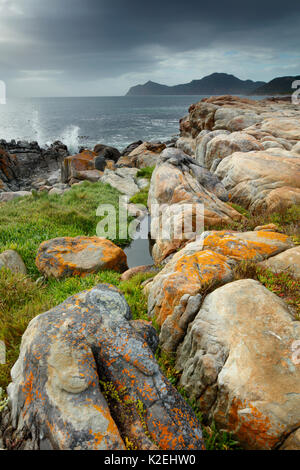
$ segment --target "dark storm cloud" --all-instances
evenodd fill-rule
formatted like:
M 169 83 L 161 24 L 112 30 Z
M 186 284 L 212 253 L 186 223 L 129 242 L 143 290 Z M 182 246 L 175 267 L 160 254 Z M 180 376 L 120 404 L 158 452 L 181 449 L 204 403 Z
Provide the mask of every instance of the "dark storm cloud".
M 49 78 L 48 87 L 60 86 L 61 91 L 67 85 L 77 93 L 81 83 L 126 76 L 166 77 L 166 68 L 170 60 L 169 82 L 174 83 L 186 74 L 188 79 L 199 77 L 191 77 L 192 69 L 196 73 L 202 69 L 205 75 L 205 60 L 208 64 L 208 70 L 214 66 L 213 56 L 215 51 L 216 64 L 227 72 L 238 70 L 238 65 L 243 57 L 249 61 L 249 76 L 257 71 L 257 79 L 275 76 L 277 72 L 299 66 L 295 61 L 299 56 L 299 32 L 300 1 L 278 2 L 255 1 L 244 3 L 240 1 L 215 2 L 154 0 L 146 3 L 139 0 L 23 0 L 0 0 L 0 32 L 0 70 L 5 79 L 23 80 L 23 86 L 30 87 L 30 80 L 38 82 L 40 89 Z M 203 60 L 202 68 L 195 63 Z M 231 63 L 234 70 L 230 70 Z

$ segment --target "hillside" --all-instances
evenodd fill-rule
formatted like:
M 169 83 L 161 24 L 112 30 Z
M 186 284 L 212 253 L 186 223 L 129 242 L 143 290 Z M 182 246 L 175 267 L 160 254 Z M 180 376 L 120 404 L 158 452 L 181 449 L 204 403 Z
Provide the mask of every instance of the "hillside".
M 267 83 L 266 83 L 254 90 L 254 94 L 261 95 L 287 94 L 290 94 L 294 91 L 292 87 L 292 83 L 297 80 L 300 80 L 300 75 L 296 76 L 289 76 L 279 77 L 274 79 Z
M 194 80 L 189 83 L 172 86 L 163 85 L 155 82 L 149 81 L 143 85 L 138 85 L 130 88 L 126 96 L 136 96 L 159 95 L 204 95 L 241 94 L 251 93 L 255 89 L 264 85 L 266 82 L 254 82 L 251 80 L 241 80 L 233 75 L 222 73 L 215 73 L 198 80 Z

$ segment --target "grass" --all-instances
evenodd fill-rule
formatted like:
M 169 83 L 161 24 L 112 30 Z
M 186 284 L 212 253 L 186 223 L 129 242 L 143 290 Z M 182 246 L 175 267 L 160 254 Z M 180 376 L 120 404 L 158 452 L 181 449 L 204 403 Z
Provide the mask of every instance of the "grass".
M 146 207 L 147 207 L 149 189 L 150 185 L 150 181 L 155 167 L 146 167 L 144 168 L 139 170 L 137 174 L 137 177 L 145 178 L 149 180 L 149 186 L 143 189 L 138 193 L 131 198 L 130 202 L 134 204 L 141 204 Z
M 85 182 L 61 196 L 56 195 L 50 196 L 46 193 L 37 193 L 32 196 L 19 199 L 0 205 L 0 252 L 9 249 L 14 249 L 19 252 L 27 267 L 30 275 L 38 276 L 38 272 L 34 262 L 39 245 L 44 241 L 52 238 L 68 236 L 72 237 L 79 236 L 91 236 L 96 235 L 96 228 L 100 218 L 96 216 L 96 209 L 101 204 L 112 204 L 118 213 L 118 206 L 120 193 L 109 185 Z M 125 246 L 131 239 L 122 240 L 117 239 L 111 240 L 120 246 Z M 117 219 L 117 234 L 119 227 Z

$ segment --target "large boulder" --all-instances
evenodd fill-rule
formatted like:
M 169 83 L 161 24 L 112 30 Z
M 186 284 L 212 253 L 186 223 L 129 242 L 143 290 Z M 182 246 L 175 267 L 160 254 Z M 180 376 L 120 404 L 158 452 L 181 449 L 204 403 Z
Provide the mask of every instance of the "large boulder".
M 67 299 L 64 303 L 32 320 L 23 336 L 19 358 L 12 370 L 12 382 L 8 388 L 11 412 L 8 421 L 8 427 L 4 435 L 4 445 L 9 449 L 102 450 L 124 450 L 128 445 L 139 450 L 199 450 L 204 448 L 200 426 L 191 409 L 162 374 L 151 350 L 144 338 L 146 325 L 133 326 L 130 310 L 123 296 L 113 286 L 99 285 L 90 291 L 86 291 Z
M 233 274 L 232 269 L 239 261 L 261 261 L 289 249 L 293 244 L 287 236 L 279 233 L 269 232 L 246 232 L 242 233 L 221 231 L 204 232 L 202 237 L 196 241 L 188 244 L 174 256 L 146 287 L 148 294 L 148 312 L 161 327 L 160 340 L 160 345 L 163 350 L 174 353 L 177 347 L 184 337 L 189 324 L 194 318 L 199 309 L 202 293 L 217 286 L 231 281 Z
M 242 219 L 240 214 L 222 201 L 228 200 L 228 194 L 218 179 L 206 169 L 202 167 L 193 159 L 178 149 L 166 149 L 162 154 L 152 176 L 149 193 L 148 204 L 152 216 L 151 227 L 152 238 L 156 240 L 153 250 L 154 262 L 159 263 L 169 255 L 177 250 L 194 237 L 196 229 L 204 223 L 207 228 Z M 166 237 L 161 227 L 166 227 L 170 233 Z M 185 233 L 182 233 L 183 224 L 185 224 Z M 187 226 L 189 218 L 191 226 Z
M 96 153 L 89 150 L 85 150 L 80 153 L 72 156 L 67 157 L 63 160 L 61 168 L 61 177 L 63 183 L 69 183 L 71 179 L 76 179 L 80 180 L 85 178 L 82 177 L 82 172 L 91 171 L 95 170 L 94 160 L 97 155 Z
M 131 197 L 140 192 L 140 190 L 136 176 L 138 171 L 136 168 L 118 168 L 114 171 L 106 169 L 103 175 L 100 180 L 103 184 L 108 184 L 123 194 L 127 195 L 127 196 Z
M 224 134 L 218 135 L 213 138 L 207 144 L 204 160 L 204 166 L 210 170 L 216 158 L 221 160 L 235 152 L 241 152 L 258 151 L 263 149 L 262 145 L 252 136 L 249 135 L 244 132 L 234 132 L 230 134 Z
M 300 424 L 300 396 L 299 389 L 300 377 L 299 360 L 295 355 L 295 347 L 300 341 L 300 322 L 294 320 L 286 304 L 255 280 L 241 280 L 223 286 L 207 296 L 199 312 L 190 327 L 183 343 L 179 349 L 176 366 L 182 373 L 180 383 L 191 400 L 195 400 L 206 420 L 215 422 L 218 427 L 231 432 L 244 448 L 265 450 L 279 448 L 295 448 L 296 442 L 299 451 L 299 441 L 296 437 Z
M 52 239 L 44 242 L 40 245 L 36 259 L 36 265 L 39 271 L 47 277 L 51 277 L 60 278 L 72 276 L 83 276 L 105 270 L 114 270 L 118 272 L 123 272 L 128 269 L 127 262 L 127 258 L 123 250 L 107 239 L 98 237 L 88 237 L 81 236 L 73 238 L 69 237 Z
M 6 250 L 0 254 L 0 269 L 5 268 L 10 270 L 14 273 L 18 273 L 26 275 L 27 274 L 27 270 L 25 265 L 20 255 L 14 250 Z
M 222 160 L 215 173 L 220 179 L 231 195 L 231 200 L 253 211 L 261 211 L 266 210 L 273 211 L 291 206 L 291 205 L 300 203 L 300 158 L 295 155 L 286 156 L 286 151 L 280 155 L 273 149 L 269 149 L 273 152 L 262 151 L 256 152 L 252 151 L 247 153 L 237 152 Z

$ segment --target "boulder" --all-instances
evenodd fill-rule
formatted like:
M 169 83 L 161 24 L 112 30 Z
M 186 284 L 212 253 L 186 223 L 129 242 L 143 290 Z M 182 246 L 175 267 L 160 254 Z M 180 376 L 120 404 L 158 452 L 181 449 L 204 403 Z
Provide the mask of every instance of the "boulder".
M 4 445 L 9 449 L 102 450 L 125 450 L 125 446 L 129 444 L 138 450 L 199 450 L 203 448 L 203 441 L 199 423 L 188 405 L 162 374 L 151 350 L 141 331 L 141 325 L 133 327 L 130 310 L 123 296 L 113 286 L 99 285 L 89 291 L 85 291 L 68 299 L 64 303 L 32 320 L 23 336 L 19 358 L 12 370 L 12 382 L 8 388 L 11 410 L 10 425 L 4 435 Z
M 131 168 L 119 168 L 115 171 L 113 171 L 106 169 L 103 175 L 100 179 L 101 183 L 108 184 L 123 194 L 127 195 L 127 196 L 131 197 L 141 191 L 135 180 L 134 174 L 137 174 L 137 169 Z M 134 170 L 135 173 L 131 173 L 127 170 Z M 125 170 L 123 172 L 120 170 Z
M 234 132 L 230 134 L 224 134 L 218 135 L 214 137 L 207 143 L 205 156 L 204 159 L 204 166 L 210 170 L 216 158 L 221 159 L 221 160 L 235 152 L 241 152 L 258 151 L 263 149 L 262 145 L 253 137 L 243 132 Z
M 220 284 L 224 284 L 232 280 L 232 269 L 237 262 L 246 260 L 259 262 L 290 248 L 294 245 L 287 236 L 279 233 L 265 232 L 245 232 L 241 233 L 222 231 L 203 232 L 203 236 L 196 241 L 188 244 L 172 258 L 147 286 L 148 300 L 148 312 L 161 327 L 160 344 L 163 350 L 174 353 L 177 347 L 184 337 L 189 324 L 195 317 L 202 293 Z
M 285 272 L 291 274 L 296 278 L 300 278 L 300 246 L 296 246 L 277 255 L 265 261 L 260 263 L 261 266 L 272 271 L 272 272 L 277 273 Z M 299 287 L 300 290 L 300 284 Z
M 151 233 L 156 242 L 153 249 L 154 262 L 159 263 L 169 255 L 177 250 L 194 237 L 198 226 L 202 226 L 204 221 L 206 228 L 242 219 L 240 214 L 222 201 L 228 200 L 228 194 L 218 179 L 194 160 L 178 149 L 165 149 L 153 173 L 149 192 L 148 205 L 152 216 L 151 225 Z M 181 232 L 184 223 L 185 233 Z M 165 233 L 164 227 L 168 233 Z
M 2 268 L 6 268 L 10 270 L 14 273 L 20 273 L 25 275 L 27 274 L 27 270 L 25 265 L 20 255 L 14 250 L 6 250 L 0 254 L 0 271 Z
M 293 156 L 277 155 L 274 154 L 274 149 L 270 149 L 272 153 L 262 151 L 256 152 L 252 151 L 247 153 L 237 152 L 222 160 L 215 172 L 231 195 L 231 200 L 252 211 L 274 211 L 288 207 L 294 204 L 300 204 L 300 157 Z
M 63 183 L 69 183 L 71 179 L 85 179 L 79 176 L 82 172 L 95 170 L 94 160 L 97 155 L 96 153 L 88 150 L 85 150 L 80 153 L 72 156 L 67 157 L 63 160 L 61 168 L 61 175 Z
M 294 353 L 295 346 L 300 340 L 300 322 L 295 322 L 286 304 L 255 280 L 240 280 L 221 287 L 207 296 L 178 351 L 176 368 L 183 373 L 179 382 L 191 400 L 195 400 L 206 420 L 215 422 L 218 428 L 232 432 L 235 439 L 246 449 L 259 450 L 275 449 L 280 446 L 287 449 L 299 448 L 300 400 L 299 386 L 300 380 L 299 362 Z
M 40 273 L 48 277 L 62 278 L 72 276 L 84 276 L 104 270 L 114 270 L 118 272 L 122 272 L 128 269 L 126 256 L 123 250 L 107 239 L 96 237 L 79 237 L 72 238 L 70 237 L 58 238 L 43 242 L 39 248 L 36 260 L 36 265 Z
M 166 145 L 162 143 L 144 142 L 133 150 L 128 156 L 122 156 L 118 161 L 118 166 L 130 166 L 136 168 L 142 168 L 155 166 L 158 160 L 161 153 L 166 147 Z
M 94 153 L 103 158 L 106 160 L 112 160 L 116 163 L 121 156 L 121 154 L 118 149 L 108 146 L 101 144 L 97 144 L 94 149 Z
M 7 191 L 9 192 L 4 192 L 0 193 L 0 202 L 9 202 L 15 199 L 32 195 L 32 193 L 28 191 L 21 191 L 11 192 Z

